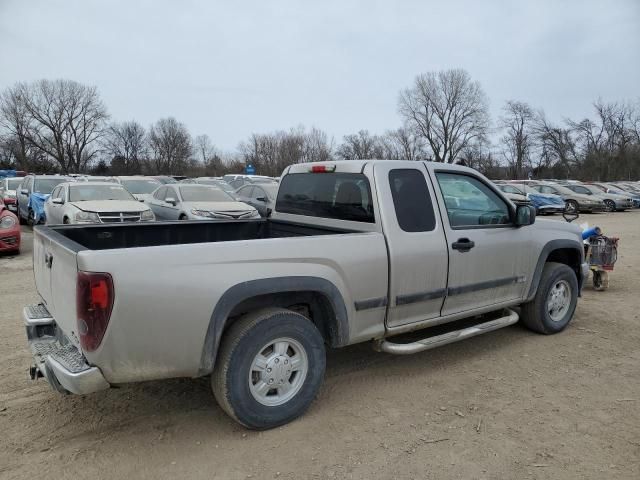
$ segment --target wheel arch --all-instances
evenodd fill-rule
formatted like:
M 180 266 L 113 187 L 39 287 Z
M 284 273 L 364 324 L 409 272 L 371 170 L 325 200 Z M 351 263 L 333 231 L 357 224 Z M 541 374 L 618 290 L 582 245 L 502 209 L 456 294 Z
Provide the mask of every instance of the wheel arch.
M 584 246 L 579 242 L 566 239 L 559 239 L 548 242 L 543 248 L 539 256 L 526 300 L 529 301 L 535 297 L 544 265 L 548 262 L 555 262 L 567 265 L 576 273 L 579 289 L 581 289 L 584 281 L 581 267 L 584 257 Z
M 235 319 L 245 313 L 268 307 L 301 307 L 291 309 L 303 314 L 318 327 L 326 342 L 334 347 L 348 344 L 349 332 L 348 315 L 345 302 L 338 288 L 331 282 L 323 278 L 307 276 L 297 276 L 262 279 L 245 282 L 230 287 L 220 298 L 215 307 L 210 319 L 202 351 L 198 376 L 206 375 L 212 372 L 224 331 Z M 305 307 L 307 312 L 301 312 Z

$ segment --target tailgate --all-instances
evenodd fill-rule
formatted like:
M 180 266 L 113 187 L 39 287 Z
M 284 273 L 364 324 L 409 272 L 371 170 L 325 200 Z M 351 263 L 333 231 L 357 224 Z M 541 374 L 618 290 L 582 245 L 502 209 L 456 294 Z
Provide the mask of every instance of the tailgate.
M 35 227 L 34 232 L 33 261 L 35 281 L 37 290 L 48 310 L 61 330 L 77 345 L 79 344 L 76 332 L 76 290 L 77 272 L 76 251 L 72 250 L 58 242 L 54 235 Z

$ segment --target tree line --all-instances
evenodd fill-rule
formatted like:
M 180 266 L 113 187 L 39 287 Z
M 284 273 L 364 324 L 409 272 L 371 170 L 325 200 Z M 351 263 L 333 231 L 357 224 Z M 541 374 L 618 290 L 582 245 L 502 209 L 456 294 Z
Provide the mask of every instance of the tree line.
M 278 176 L 286 166 L 293 163 L 342 159 L 380 159 L 425 160 L 463 164 L 477 169 L 491 178 L 572 178 L 588 180 L 640 179 L 640 100 L 616 102 L 594 101 L 592 118 L 554 122 L 548 119 L 543 110 L 517 100 L 507 101 L 495 123 L 490 117 L 488 99 L 479 82 L 473 81 L 466 70 L 455 69 L 418 75 L 410 86 L 398 93 L 399 127 L 375 135 L 364 129 L 344 136 L 338 143 L 319 128 L 299 126 L 285 131 L 252 134 L 232 152 L 220 152 L 207 134 L 192 136 L 185 125 L 172 117 L 161 118 L 147 128 L 136 121 L 113 122 L 96 88 L 68 80 L 42 80 L 31 83 L 18 83 L 0 92 L 0 168 L 12 168 L 40 173 L 147 174 L 172 174 L 218 176 L 227 173 L 240 173 L 248 163 L 254 165 L 260 174 Z

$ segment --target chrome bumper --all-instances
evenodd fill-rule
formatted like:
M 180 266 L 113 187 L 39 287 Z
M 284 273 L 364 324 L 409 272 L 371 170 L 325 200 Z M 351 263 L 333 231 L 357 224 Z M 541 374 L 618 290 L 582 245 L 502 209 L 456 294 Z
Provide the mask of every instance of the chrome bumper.
M 99 368 L 89 365 L 80 350 L 74 346 L 58 327 L 44 305 L 29 305 L 23 309 L 23 317 L 28 341 L 35 363 L 30 369 L 30 375 L 33 380 L 44 376 L 53 389 L 62 393 L 86 394 L 109 388 L 109 384 L 104 378 Z

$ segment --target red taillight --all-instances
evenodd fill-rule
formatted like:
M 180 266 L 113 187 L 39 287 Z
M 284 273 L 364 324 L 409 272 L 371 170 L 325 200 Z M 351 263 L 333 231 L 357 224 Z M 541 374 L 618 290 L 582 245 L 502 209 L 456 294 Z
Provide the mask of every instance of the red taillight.
M 77 323 L 81 346 L 86 351 L 95 351 L 101 343 L 109 322 L 114 300 L 114 293 L 112 277 L 107 273 L 80 272 L 77 277 L 76 305 L 77 309 Z
M 322 165 L 315 165 L 311 167 L 311 172 L 314 173 L 327 173 L 334 172 L 336 168 L 335 164 L 330 166 Z

